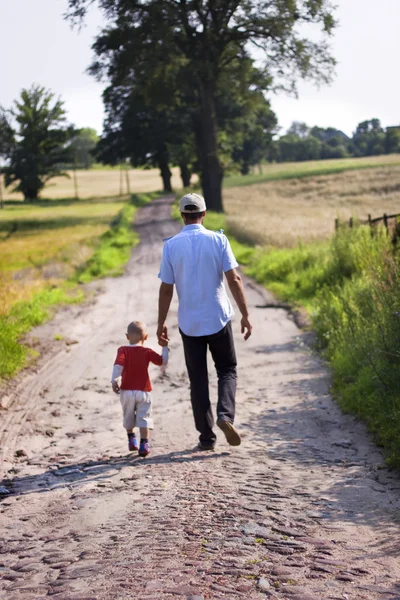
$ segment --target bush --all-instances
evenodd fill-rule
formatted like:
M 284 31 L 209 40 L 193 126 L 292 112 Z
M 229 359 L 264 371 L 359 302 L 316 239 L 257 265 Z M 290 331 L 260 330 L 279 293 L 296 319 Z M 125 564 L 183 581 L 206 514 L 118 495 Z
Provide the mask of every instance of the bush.
M 333 367 L 334 386 L 339 402 L 345 411 L 351 412 L 363 418 L 375 434 L 377 441 L 385 448 L 388 464 L 400 468 L 400 315 L 398 310 L 400 305 L 400 270 L 399 259 L 386 248 L 382 248 L 382 252 L 377 261 L 369 265 L 358 278 L 347 281 L 344 285 L 331 289 L 325 288 L 318 297 L 319 307 L 313 316 L 313 323 L 316 329 L 320 343 Z

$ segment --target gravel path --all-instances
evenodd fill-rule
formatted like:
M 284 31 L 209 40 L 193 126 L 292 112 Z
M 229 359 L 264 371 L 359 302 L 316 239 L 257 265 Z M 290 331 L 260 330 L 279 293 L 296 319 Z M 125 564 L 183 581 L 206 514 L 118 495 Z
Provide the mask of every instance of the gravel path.
M 102 293 L 90 305 L 62 310 L 53 321 L 33 332 L 40 339 L 53 339 L 55 331 L 65 337 L 57 352 L 50 351 L 37 369 L 15 381 L 0 410 L 3 470 L 0 535 L 2 555 L 0 566 L 0 599 L 126 600 L 209 599 L 350 600 L 384 598 L 400 600 L 399 528 L 400 482 L 398 475 L 385 470 L 380 452 L 372 444 L 363 426 L 350 416 L 343 416 L 329 395 L 329 374 L 322 361 L 309 350 L 303 334 L 283 309 L 261 307 L 273 300 L 253 282 L 246 282 L 255 334 L 244 344 L 235 320 L 239 373 L 237 424 L 244 437 L 242 447 L 231 449 L 220 434 L 215 452 L 197 453 L 182 348 L 176 324 L 176 303 L 170 316 L 171 360 L 166 376 L 153 370 L 155 422 L 151 457 L 142 460 L 127 452 L 118 399 L 110 392 L 110 372 L 117 346 L 123 342 L 126 323 L 135 317 L 147 321 L 150 332 L 149 345 L 156 347 L 157 272 L 163 238 L 180 229 L 169 217 L 171 198 L 165 198 L 139 210 L 137 224 L 142 242 L 134 252 L 124 277 L 104 281 Z M 213 375 L 210 382 L 215 396 L 217 383 Z

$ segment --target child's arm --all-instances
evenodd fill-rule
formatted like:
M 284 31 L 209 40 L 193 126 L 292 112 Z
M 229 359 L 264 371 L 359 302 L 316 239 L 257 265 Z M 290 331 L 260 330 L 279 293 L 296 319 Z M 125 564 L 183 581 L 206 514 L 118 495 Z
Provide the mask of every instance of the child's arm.
M 116 359 L 113 368 L 111 382 L 113 391 L 118 395 L 120 391 L 120 388 L 116 380 L 121 377 L 124 366 L 125 360 L 125 352 L 123 347 L 118 349 L 118 350 Z
M 164 346 L 162 349 L 161 355 L 162 357 L 162 367 L 166 367 L 168 363 L 169 357 L 169 350 L 168 346 Z
M 112 374 L 111 382 L 113 391 L 117 394 L 119 394 L 120 388 L 117 381 L 116 381 L 122 374 L 123 368 L 122 366 L 118 364 L 114 364 Z
M 161 355 L 154 351 L 150 349 L 149 350 L 148 360 L 154 364 L 158 366 L 166 366 L 168 362 L 169 354 L 169 349 L 167 345 L 166 345 L 162 348 L 162 352 Z

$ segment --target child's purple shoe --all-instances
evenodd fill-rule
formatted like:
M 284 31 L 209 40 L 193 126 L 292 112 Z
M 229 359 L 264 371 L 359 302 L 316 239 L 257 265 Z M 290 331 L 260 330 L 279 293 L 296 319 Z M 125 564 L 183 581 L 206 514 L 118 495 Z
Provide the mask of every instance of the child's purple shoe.
M 139 446 L 137 441 L 136 436 L 128 436 L 128 445 L 129 451 L 137 451 L 139 450 Z
M 150 449 L 149 444 L 148 442 L 140 442 L 139 452 L 139 456 L 144 457 L 145 457 L 150 453 Z

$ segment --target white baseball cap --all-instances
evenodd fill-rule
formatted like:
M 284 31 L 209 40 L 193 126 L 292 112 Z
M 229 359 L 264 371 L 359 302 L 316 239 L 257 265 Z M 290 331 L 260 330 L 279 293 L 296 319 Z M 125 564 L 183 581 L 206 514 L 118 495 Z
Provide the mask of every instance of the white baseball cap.
M 206 204 L 204 199 L 201 195 L 194 193 L 190 193 L 185 195 L 181 198 L 179 208 L 180 206 L 180 212 L 185 213 L 203 212 L 206 211 Z M 186 208 L 190 206 L 190 209 Z

